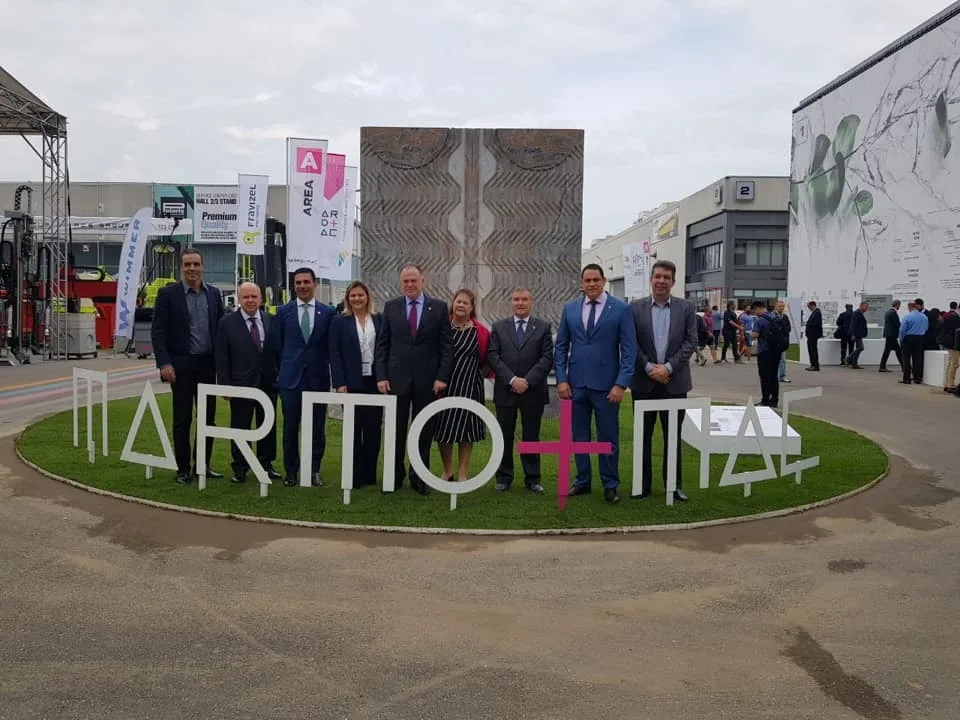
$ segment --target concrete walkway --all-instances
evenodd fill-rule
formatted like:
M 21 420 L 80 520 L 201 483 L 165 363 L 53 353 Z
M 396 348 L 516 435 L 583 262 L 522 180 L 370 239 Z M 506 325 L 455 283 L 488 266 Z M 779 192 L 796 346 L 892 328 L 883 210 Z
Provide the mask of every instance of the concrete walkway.
M 817 376 L 792 366 L 793 389 L 819 383 L 826 397 L 804 404 L 803 412 L 856 428 L 895 453 L 890 479 L 852 500 L 804 515 L 698 531 L 621 538 L 489 540 L 314 532 L 201 518 L 103 499 L 39 477 L 15 461 L 9 436 L 0 445 L 0 718 L 157 718 L 506 719 L 643 718 L 834 720 L 956 719 L 960 698 L 958 607 L 960 547 L 956 430 L 960 401 L 928 388 L 897 385 L 896 376 L 829 368 Z M 755 366 L 698 369 L 697 387 L 719 400 L 741 400 L 757 386 Z M 36 413 L 28 397 L 0 408 L 8 432 Z M 50 379 L 0 373 L 0 403 L 6 386 Z

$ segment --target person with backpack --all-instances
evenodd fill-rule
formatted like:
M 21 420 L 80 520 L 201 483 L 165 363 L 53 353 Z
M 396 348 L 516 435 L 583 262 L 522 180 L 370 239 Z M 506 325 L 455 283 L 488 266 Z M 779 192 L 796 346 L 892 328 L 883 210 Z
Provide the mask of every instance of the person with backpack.
M 754 317 L 752 335 L 757 341 L 757 365 L 761 388 L 761 406 L 776 407 L 779 403 L 779 366 L 780 358 L 789 345 L 789 329 L 784 325 L 783 317 L 767 309 L 766 304 L 762 301 L 754 301 L 751 306 L 751 313 Z

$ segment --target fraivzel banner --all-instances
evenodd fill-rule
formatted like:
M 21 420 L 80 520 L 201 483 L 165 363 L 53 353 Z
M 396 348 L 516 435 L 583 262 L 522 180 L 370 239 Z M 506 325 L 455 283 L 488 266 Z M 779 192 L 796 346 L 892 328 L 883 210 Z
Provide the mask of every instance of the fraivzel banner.
M 269 186 L 269 178 L 265 175 L 238 174 L 238 219 L 237 254 L 261 256 L 265 254 L 265 230 L 267 210 L 267 197 Z
M 287 271 L 291 272 L 300 267 L 310 267 L 319 276 L 323 276 L 330 259 L 329 254 L 324 252 L 323 217 L 328 140 L 287 138 L 287 192 L 288 212 L 286 245 L 287 257 Z

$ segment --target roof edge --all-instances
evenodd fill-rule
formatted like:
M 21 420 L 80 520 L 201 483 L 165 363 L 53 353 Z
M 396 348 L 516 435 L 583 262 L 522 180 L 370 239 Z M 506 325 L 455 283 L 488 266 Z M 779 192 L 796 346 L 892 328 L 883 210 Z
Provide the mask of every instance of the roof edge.
M 798 113 L 845 84 L 935 29 L 954 17 L 960 14 L 960 0 L 958 0 L 923 23 L 899 38 L 868 58 L 842 74 L 829 83 L 805 98 L 793 109 L 792 114 Z

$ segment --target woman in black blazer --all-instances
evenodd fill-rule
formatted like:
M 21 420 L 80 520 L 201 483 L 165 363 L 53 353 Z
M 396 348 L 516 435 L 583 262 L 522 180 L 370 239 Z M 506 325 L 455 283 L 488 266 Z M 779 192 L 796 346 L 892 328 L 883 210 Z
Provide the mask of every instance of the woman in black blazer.
M 373 312 L 373 305 L 369 290 L 363 282 L 353 281 L 346 289 L 343 313 L 335 317 L 330 328 L 330 362 L 332 386 L 338 392 L 378 394 L 374 362 L 374 353 L 377 335 L 381 330 L 382 315 Z M 353 487 L 375 486 L 377 465 L 380 453 L 383 412 L 381 407 L 357 407 L 355 417 Z

